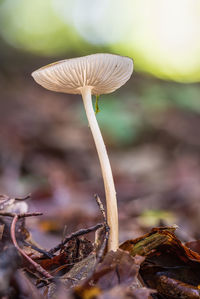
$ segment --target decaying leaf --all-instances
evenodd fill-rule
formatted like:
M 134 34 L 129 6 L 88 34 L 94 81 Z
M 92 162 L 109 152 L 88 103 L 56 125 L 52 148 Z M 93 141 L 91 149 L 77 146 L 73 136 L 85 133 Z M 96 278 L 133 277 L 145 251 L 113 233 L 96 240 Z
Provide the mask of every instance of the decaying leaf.
M 119 284 L 129 285 L 135 282 L 139 271 L 140 265 L 144 260 L 144 258 L 140 256 L 132 257 L 126 252 L 122 251 L 121 249 L 116 252 L 109 252 L 105 257 L 102 263 L 98 265 L 94 274 L 90 281 L 93 281 L 103 290 L 109 289 Z
M 96 269 L 92 276 L 88 279 L 81 285 L 77 286 L 74 290 L 75 296 L 78 296 L 78 298 L 86 299 L 90 298 L 125 298 L 129 296 L 133 295 L 135 289 L 134 285 L 138 284 L 137 283 L 137 278 L 140 266 L 140 265 L 144 260 L 144 258 L 140 256 L 133 257 L 128 253 L 119 249 L 117 252 L 110 252 L 104 257 L 103 262 L 97 265 Z M 146 291 L 147 296 L 143 296 L 144 299 L 148 298 L 150 291 Z M 133 298 L 142 298 L 137 296 Z M 139 289 L 137 285 L 137 291 Z M 116 293 L 118 296 L 116 297 Z
M 92 252 L 89 256 L 74 265 L 71 270 L 57 279 L 56 282 L 57 283 L 53 282 L 48 285 L 45 290 L 45 295 L 46 293 L 47 298 L 57 298 L 56 296 L 57 292 L 61 289 L 65 289 L 66 292 L 68 292 L 70 288 L 71 288 L 78 285 L 89 276 L 89 274 L 94 272 L 94 270 L 96 263 L 96 254 Z M 73 295 L 68 294 L 69 297 Z
M 127 251 L 133 256 L 137 254 L 142 256 L 146 256 L 150 251 L 155 249 L 158 246 L 162 244 L 167 242 L 171 237 L 169 235 L 170 233 L 175 231 L 175 227 L 169 227 L 167 228 L 158 228 L 152 229 L 151 233 L 146 234 L 143 236 L 132 240 L 128 240 L 124 242 L 124 243 L 120 245 L 120 248 Z
M 157 289 L 160 294 L 167 296 L 167 298 L 181 298 L 199 299 L 200 297 L 200 289 L 197 288 L 199 287 L 195 287 L 193 286 L 182 282 L 166 276 L 164 275 L 162 275 L 156 280 L 157 284 Z
M 100 299 L 131 299 L 129 298 L 138 299 L 151 299 L 150 294 L 155 293 L 155 291 L 147 288 L 142 288 L 130 287 L 118 285 L 119 286 L 116 286 L 110 290 L 104 292 L 97 298 Z
M 89 275 L 91 273 L 94 271 L 94 268 L 96 264 L 96 255 L 95 253 L 91 253 L 89 256 L 78 263 L 74 265 L 74 266 L 67 274 L 62 277 L 62 281 L 64 281 L 66 287 L 72 287 L 80 283 L 80 281 L 85 280 Z
M 76 238 L 69 241 L 66 246 L 64 246 L 62 250 L 59 254 L 54 256 L 53 258 L 45 259 L 38 261 L 43 268 L 47 270 L 54 270 L 55 268 L 54 274 L 55 272 L 57 276 L 60 270 L 64 270 L 64 273 L 68 272 L 74 265 L 75 264 L 79 262 L 90 254 L 93 249 L 93 247 L 92 243 L 88 240 L 86 238 L 82 237 L 83 238 Z
M 199 286 L 200 282 L 200 255 L 190 249 L 185 245 L 180 242 L 174 233 L 174 228 L 155 228 L 148 234 L 140 238 L 127 241 L 121 245 L 121 248 L 128 251 L 133 255 L 138 254 L 142 255 L 146 257 L 145 261 L 141 264 L 140 273 L 147 286 L 158 290 L 159 294 L 166 296 L 163 298 L 200 298 Z
M 200 240 L 194 240 L 196 241 L 192 241 L 185 243 L 185 246 L 192 250 L 193 251 L 199 254 L 200 256 Z
M 130 252 L 133 256 L 137 254 L 144 256 L 148 256 L 151 252 L 153 252 L 162 246 L 170 246 L 168 247 L 172 250 L 175 254 L 178 249 L 180 254 L 181 251 L 181 255 L 180 258 L 184 260 L 199 261 L 200 263 L 200 255 L 197 253 L 191 250 L 186 246 L 180 242 L 174 233 L 175 229 L 174 227 L 166 228 L 154 228 L 150 233 L 143 236 L 134 240 L 129 240 L 123 243 L 120 247 L 122 249 Z

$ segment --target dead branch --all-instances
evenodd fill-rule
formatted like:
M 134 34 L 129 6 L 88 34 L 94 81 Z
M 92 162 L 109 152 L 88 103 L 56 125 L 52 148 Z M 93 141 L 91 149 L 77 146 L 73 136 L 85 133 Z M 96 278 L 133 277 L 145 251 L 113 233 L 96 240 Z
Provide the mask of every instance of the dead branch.
M 74 238 L 87 234 L 91 232 L 95 231 L 100 228 L 104 226 L 102 225 L 104 224 L 100 223 L 92 227 L 85 229 L 81 229 L 76 232 L 72 233 L 66 237 L 64 239 L 62 242 L 50 250 L 49 251 L 48 253 L 53 254 L 63 247 L 66 243 Z
M 15 198 L 16 201 L 24 201 L 31 198 L 31 194 L 26 195 L 25 197 L 19 198 Z
M 0 216 L 5 216 L 14 218 L 17 214 L 18 219 L 29 217 L 34 216 L 40 216 L 44 214 L 40 212 L 28 213 L 19 214 L 8 212 L 0 212 Z
M 105 235 L 102 243 L 98 251 L 97 255 L 97 259 L 96 264 L 98 264 L 102 257 L 105 251 L 106 246 L 108 241 L 110 228 L 109 227 L 107 222 L 105 210 L 100 198 L 96 193 L 94 196 L 96 201 L 98 205 L 103 218 L 105 231 Z

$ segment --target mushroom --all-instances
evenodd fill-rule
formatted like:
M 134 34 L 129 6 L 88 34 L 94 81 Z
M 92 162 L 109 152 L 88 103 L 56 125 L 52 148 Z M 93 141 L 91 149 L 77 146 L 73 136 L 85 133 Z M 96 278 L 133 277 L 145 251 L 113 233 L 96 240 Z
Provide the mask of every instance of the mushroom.
M 56 62 L 43 67 L 33 72 L 32 75 L 35 81 L 46 89 L 58 92 L 73 94 L 78 94 L 82 95 L 83 102 L 91 131 L 94 139 L 101 167 L 105 190 L 107 213 L 107 219 L 110 230 L 110 234 L 108 242 L 108 250 L 116 251 L 118 247 L 118 218 L 117 203 L 115 187 L 111 168 L 105 145 L 96 118 L 92 103 L 92 95 L 108 94 L 114 91 L 123 85 L 130 77 L 133 71 L 133 62 L 130 58 L 112 54 L 98 53 L 78 58 L 68 59 Z

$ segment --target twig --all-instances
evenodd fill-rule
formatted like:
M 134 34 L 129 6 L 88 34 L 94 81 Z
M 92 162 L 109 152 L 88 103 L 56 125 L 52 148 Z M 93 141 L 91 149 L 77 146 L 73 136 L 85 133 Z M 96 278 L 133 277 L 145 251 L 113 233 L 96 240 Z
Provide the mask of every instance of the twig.
M 35 245 L 28 242 L 24 241 L 24 245 L 31 247 L 31 248 L 40 253 L 44 255 L 42 256 L 50 259 L 54 257 L 52 256 L 54 255 L 50 254 L 43 249 L 39 248 Z M 36 258 L 37 260 L 38 256 L 31 255 L 32 259 Z
M 102 244 L 99 249 L 98 253 L 97 254 L 97 264 L 98 264 L 102 257 L 105 251 L 109 236 L 109 233 L 110 229 L 108 225 L 106 223 L 105 228 L 105 234 Z
M 16 201 L 23 201 L 31 198 L 31 194 L 26 195 L 25 197 L 19 198 L 15 198 Z
M 99 251 L 97 247 L 96 250 L 96 259 L 95 264 L 93 268 L 89 273 L 84 283 L 84 285 L 87 285 L 90 281 L 91 280 L 93 275 L 95 272 L 96 268 L 101 260 L 104 254 L 106 247 L 108 241 L 110 228 L 109 227 L 107 223 L 106 215 L 104 207 L 98 195 L 96 193 L 94 196 L 97 203 L 100 209 L 103 218 L 104 224 L 103 222 L 103 227 L 105 230 L 105 234 L 103 238 L 102 244 L 99 247 Z
M 40 216 L 44 214 L 40 212 L 35 212 L 33 213 L 29 213 L 17 214 L 18 219 L 23 218 L 29 217 L 32 216 Z M 16 215 L 15 213 L 5 212 L 0 212 L 0 216 L 5 216 L 14 218 Z
M 107 222 L 105 210 L 100 198 L 96 193 L 94 196 L 94 197 L 98 205 L 104 221 L 104 223 L 108 224 L 107 223 Z
M 105 231 L 105 235 L 102 243 L 97 254 L 97 259 L 96 264 L 98 264 L 101 259 L 103 255 L 108 241 L 110 228 L 108 225 L 107 221 L 106 216 L 105 210 L 100 198 L 96 193 L 94 196 L 97 203 L 99 207 L 103 218 Z
M 38 264 L 29 257 L 19 246 L 16 240 L 15 232 L 16 226 L 17 220 L 18 222 L 19 217 L 16 213 L 14 217 L 15 218 L 13 218 L 10 231 L 11 235 L 11 240 L 12 238 L 13 243 L 16 248 L 21 254 L 24 258 L 28 260 L 30 264 L 32 264 L 36 270 L 46 278 L 49 279 L 53 279 L 53 276 L 52 276 L 44 269 Z M 25 215 L 24 213 L 23 215 Z
M 102 225 L 104 224 L 100 223 L 92 227 L 85 229 L 81 229 L 76 232 L 72 233 L 66 237 L 62 241 L 62 242 L 50 250 L 49 251 L 48 253 L 53 254 L 63 247 L 63 245 L 64 245 L 69 241 L 76 237 L 83 236 L 81 235 L 87 234 L 91 232 L 95 231 L 100 228 L 104 226 Z

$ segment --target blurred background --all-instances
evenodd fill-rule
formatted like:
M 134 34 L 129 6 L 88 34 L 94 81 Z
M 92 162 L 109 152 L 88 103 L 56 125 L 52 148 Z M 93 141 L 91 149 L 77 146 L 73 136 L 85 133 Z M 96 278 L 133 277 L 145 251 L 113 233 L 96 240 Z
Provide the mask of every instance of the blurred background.
M 196 0 L 127 0 L 123 1 L 117 0 L 0 0 L 0 189 L 0 193 L 15 197 L 24 196 L 31 192 L 32 198 L 29 202 L 30 210 L 44 211 L 45 215 L 37 224 L 41 231 L 42 237 L 35 233 L 35 238 L 48 247 L 60 236 L 66 224 L 68 232 L 94 224 L 101 220 L 93 195 L 97 192 L 104 203 L 104 191 L 98 159 L 86 118 L 80 96 L 53 93 L 44 89 L 35 83 L 31 76 L 31 72 L 44 65 L 58 60 L 101 52 L 113 53 L 130 56 L 134 61 L 135 68 L 132 78 L 119 90 L 109 95 L 102 95 L 99 100 L 100 112 L 97 116 L 108 150 L 116 184 L 120 215 L 120 241 L 139 236 L 153 226 L 178 224 L 180 228 L 178 232 L 183 240 L 199 238 L 200 212 L 200 80 L 200 2 Z

